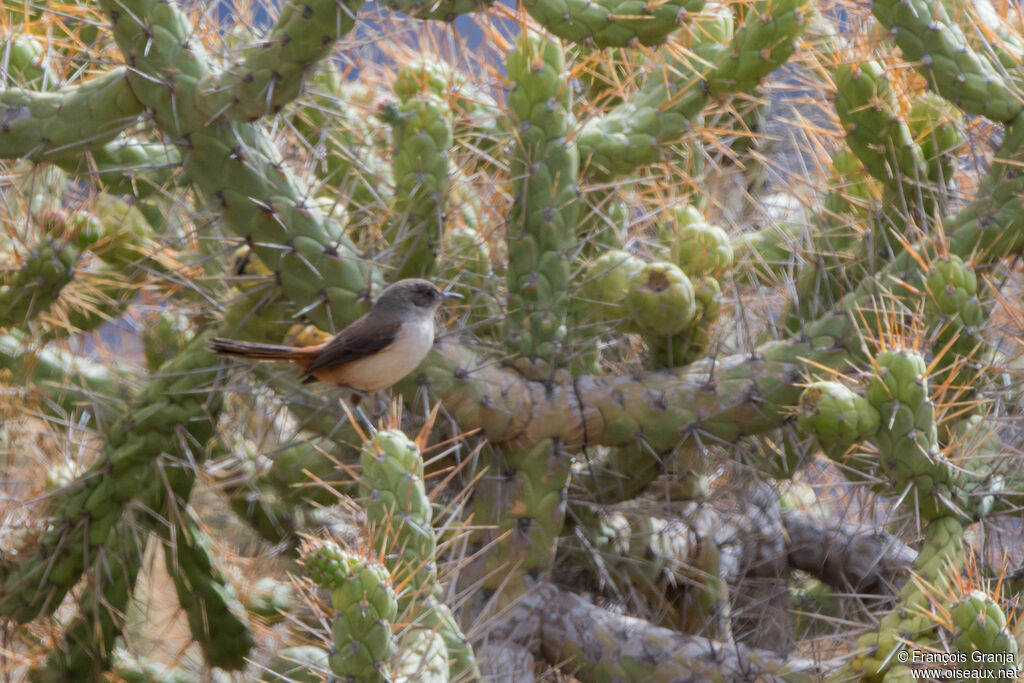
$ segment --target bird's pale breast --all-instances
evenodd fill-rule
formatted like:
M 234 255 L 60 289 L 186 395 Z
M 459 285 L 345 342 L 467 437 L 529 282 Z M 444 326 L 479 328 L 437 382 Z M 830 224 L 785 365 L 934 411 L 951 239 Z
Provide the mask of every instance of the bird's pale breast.
M 426 318 L 420 322 L 403 324 L 397 339 L 389 346 L 370 356 L 347 364 L 341 367 L 314 374 L 323 381 L 345 385 L 364 392 L 375 392 L 388 388 L 403 378 L 415 369 L 431 349 L 434 338 L 434 326 L 432 318 Z

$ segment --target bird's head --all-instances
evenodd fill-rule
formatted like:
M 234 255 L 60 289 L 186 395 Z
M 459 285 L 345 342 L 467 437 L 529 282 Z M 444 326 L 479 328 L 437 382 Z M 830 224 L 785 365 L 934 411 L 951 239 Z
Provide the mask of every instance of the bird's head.
M 434 313 L 443 301 L 448 298 L 462 298 L 456 294 L 443 292 L 431 282 L 421 279 L 404 279 L 389 285 L 381 294 L 374 307 L 393 312 Z

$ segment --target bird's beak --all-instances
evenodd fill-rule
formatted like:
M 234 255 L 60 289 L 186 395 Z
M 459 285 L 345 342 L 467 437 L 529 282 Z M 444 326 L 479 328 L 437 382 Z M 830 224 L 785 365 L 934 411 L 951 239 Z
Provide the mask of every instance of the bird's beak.
M 458 299 L 460 300 L 464 298 L 463 295 L 453 292 L 442 292 L 443 297 L 446 299 Z

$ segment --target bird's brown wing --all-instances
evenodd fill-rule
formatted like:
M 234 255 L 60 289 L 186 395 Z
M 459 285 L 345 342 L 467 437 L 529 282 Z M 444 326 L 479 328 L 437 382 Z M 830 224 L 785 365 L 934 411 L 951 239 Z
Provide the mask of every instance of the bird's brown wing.
M 374 354 L 381 351 L 393 343 L 401 325 L 401 321 L 389 316 L 382 316 L 379 312 L 373 315 L 373 321 L 368 323 L 369 316 L 364 316 L 339 332 L 312 361 L 303 373 L 308 377 L 320 371 L 332 369 Z

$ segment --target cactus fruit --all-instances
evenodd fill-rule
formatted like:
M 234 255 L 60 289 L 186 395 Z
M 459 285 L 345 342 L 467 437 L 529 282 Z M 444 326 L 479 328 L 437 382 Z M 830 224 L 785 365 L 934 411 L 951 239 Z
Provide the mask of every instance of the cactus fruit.
M 601 321 L 620 321 L 626 319 L 630 312 L 625 302 L 633 282 L 638 278 L 645 265 L 641 259 L 621 250 L 609 250 L 592 262 L 583 274 L 581 293 L 586 300 L 589 310 Z
M 9 270 L 2 279 L 0 290 L 0 327 L 22 326 L 48 310 L 58 298 L 63 288 L 71 282 L 79 255 L 78 247 L 68 242 L 47 237 L 41 240 L 13 271 Z
M 678 227 L 675 236 L 676 242 L 672 250 L 675 262 L 691 277 L 710 276 L 718 278 L 732 266 L 734 257 L 730 237 L 719 227 L 700 222 L 692 222 Z
M 626 298 L 632 320 L 646 336 L 656 337 L 673 335 L 682 332 L 690 326 L 697 313 L 694 288 L 690 280 L 683 271 L 673 264 L 665 262 L 654 262 L 646 265 L 633 281 Z
M 798 420 L 803 429 L 815 435 L 823 446 L 843 448 L 873 436 L 879 426 L 879 414 L 869 402 L 845 386 L 835 382 L 815 382 L 804 389 L 801 395 L 798 410 Z

